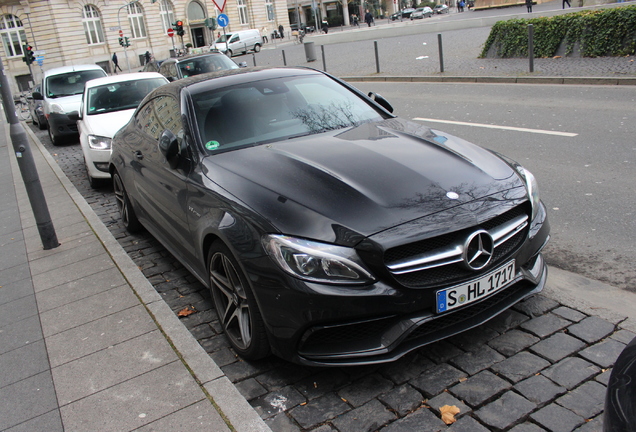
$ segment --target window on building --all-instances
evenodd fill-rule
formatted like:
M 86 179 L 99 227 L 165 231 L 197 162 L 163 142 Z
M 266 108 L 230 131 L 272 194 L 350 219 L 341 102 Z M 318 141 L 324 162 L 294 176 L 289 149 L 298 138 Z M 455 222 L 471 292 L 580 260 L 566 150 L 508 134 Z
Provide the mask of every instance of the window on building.
M 176 19 L 174 15 L 172 3 L 167 0 L 161 0 L 160 5 L 160 15 L 163 27 L 164 32 L 167 32 L 168 29 L 173 27 L 173 23 L 175 23 Z
M 0 35 L 4 48 L 7 57 L 23 56 L 22 46 L 28 43 L 23 25 L 22 24 L 18 17 L 11 15 L 3 15 L 0 20 Z
M 270 21 L 275 21 L 274 6 L 273 0 L 265 0 L 266 9 L 267 15 L 267 20 Z
M 237 6 L 240 24 L 248 24 L 249 22 L 247 12 L 247 7 L 246 0 L 237 0 Z
M 100 44 L 105 42 L 100 15 L 99 11 L 92 5 L 85 5 L 83 11 L 83 25 L 88 45 L 95 44 Z
M 134 3 L 127 6 L 128 18 L 132 34 L 133 39 L 139 38 L 143 38 L 147 37 L 143 16 L 143 11 L 141 7 L 138 3 Z

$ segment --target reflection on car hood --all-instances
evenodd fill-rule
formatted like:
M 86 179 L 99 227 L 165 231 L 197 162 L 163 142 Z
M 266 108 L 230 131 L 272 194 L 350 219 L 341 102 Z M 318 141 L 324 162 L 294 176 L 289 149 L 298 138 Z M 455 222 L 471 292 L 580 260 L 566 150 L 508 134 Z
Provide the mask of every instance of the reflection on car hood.
M 88 133 L 100 136 L 112 138 L 118 130 L 128 123 L 136 109 L 125 110 L 99 114 L 89 115 L 85 116 L 82 120 L 87 127 L 89 131 Z
M 369 123 L 353 128 L 325 133 L 214 155 L 205 159 L 204 168 L 208 177 L 267 219 L 283 233 L 328 241 L 342 241 L 342 231 L 348 232 L 358 239 L 419 218 L 513 187 L 521 186 L 520 180 L 508 165 L 488 151 L 455 137 L 400 119 L 390 119 L 379 123 Z M 460 195 L 458 199 L 449 199 L 446 195 L 450 190 Z

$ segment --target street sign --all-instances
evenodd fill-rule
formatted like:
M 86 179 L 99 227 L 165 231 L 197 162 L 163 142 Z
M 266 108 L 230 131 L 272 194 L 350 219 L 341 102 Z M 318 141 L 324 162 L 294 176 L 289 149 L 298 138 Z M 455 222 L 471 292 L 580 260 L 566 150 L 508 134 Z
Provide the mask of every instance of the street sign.
M 226 0 L 213 0 L 214 3 L 221 13 L 224 9 L 226 4 Z
M 229 22 L 229 19 L 227 15 L 225 14 L 219 14 L 217 18 L 217 21 L 220 27 L 224 28 L 228 26 Z
M 123 34 L 123 30 L 120 29 L 119 32 L 119 37 L 123 37 L 124 33 Z
M 36 62 L 37 62 L 39 66 L 43 66 L 44 60 L 44 56 L 42 55 L 38 55 L 36 58 Z
M 46 51 L 44 50 L 34 50 L 33 52 L 35 56 L 38 56 L 42 55 L 42 56 L 46 54 Z
M 174 35 L 174 30 L 171 28 L 170 27 L 167 31 L 167 35 L 172 38 Z

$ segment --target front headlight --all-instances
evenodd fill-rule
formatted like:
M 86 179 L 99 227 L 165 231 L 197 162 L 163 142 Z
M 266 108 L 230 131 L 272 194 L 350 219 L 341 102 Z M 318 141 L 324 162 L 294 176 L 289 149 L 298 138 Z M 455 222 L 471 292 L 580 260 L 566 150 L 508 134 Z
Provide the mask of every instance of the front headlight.
M 511 159 L 498 153 L 496 155 L 508 163 L 516 172 L 524 182 L 530 202 L 531 202 L 532 210 L 531 220 L 534 219 L 540 207 L 540 198 L 537 180 L 533 174 L 518 163 Z
M 321 283 L 338 284 L 360 284 L 373 282 L 374 278 L 364 266 L 354 249 L 281 235 L 265 235 L 262 239 L 263 245 L 266 251 L 283 270 L 291 275 L 304 280 Z
M 111 146 L 112 138 L 105 137 L 93 135 L 88 135 L 88 144 L 91 149 L 96 150 L 110 150 Z
M 56 103 L 52 103 L 50 106 L 50 113 L 53 114 L 64 114 L 66 113 L 62 106 L 61 105 Z

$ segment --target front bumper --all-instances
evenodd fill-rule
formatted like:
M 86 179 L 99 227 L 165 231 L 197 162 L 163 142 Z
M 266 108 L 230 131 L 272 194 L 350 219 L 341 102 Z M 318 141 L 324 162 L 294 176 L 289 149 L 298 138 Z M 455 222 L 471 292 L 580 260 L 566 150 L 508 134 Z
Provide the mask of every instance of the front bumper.
M 52 134 L 56 137 L 60 138 L 72 136 L 78 136 L 78 129 L 76 121 L 72 120 L 65 114 L 61 114 L 51 113 L 47 119 L 48 125 Z

